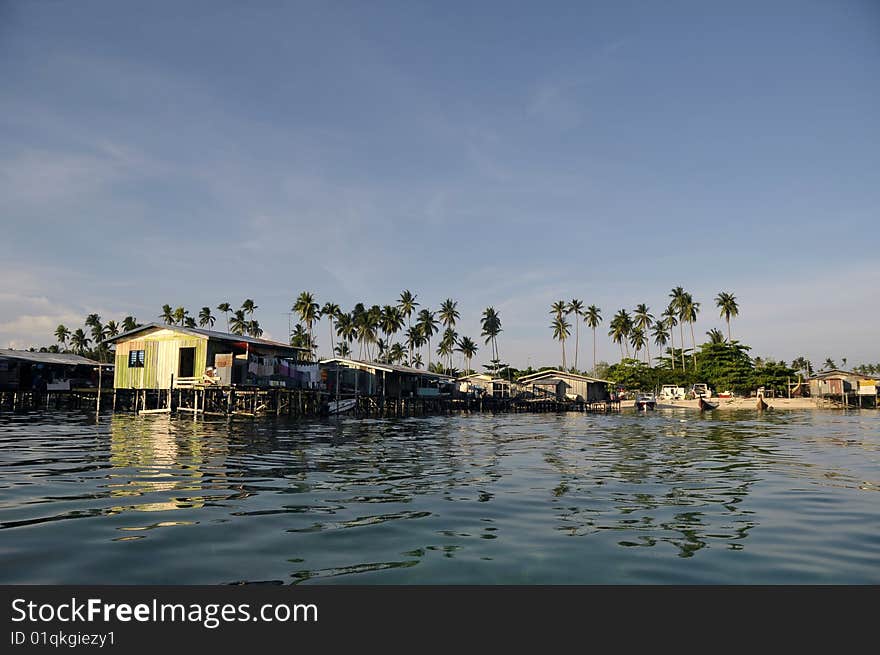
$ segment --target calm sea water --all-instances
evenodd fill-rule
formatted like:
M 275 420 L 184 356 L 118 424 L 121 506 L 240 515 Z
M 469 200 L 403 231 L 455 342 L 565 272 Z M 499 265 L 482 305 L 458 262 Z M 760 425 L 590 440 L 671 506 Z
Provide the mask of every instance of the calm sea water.
M 717 413 L 708 417 L 680 410 L 642 415 L 480 415 L 382 420 L 312 420 L 205 421 L 163 416 L 103 416 L 100 423 L 79 414 L 0 415 L 0 583 L 179 584 L 257 582 L 304 583 L 880 583 L 880 415 L 876 412 Z

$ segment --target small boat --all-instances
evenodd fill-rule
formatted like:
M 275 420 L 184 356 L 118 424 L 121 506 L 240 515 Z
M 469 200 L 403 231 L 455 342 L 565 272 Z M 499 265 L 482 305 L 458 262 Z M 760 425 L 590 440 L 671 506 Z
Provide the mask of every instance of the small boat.
M 757 410 L 760 411 L 764 411 L 768 409 L 769 409 L 769 405 L 764 401 L 763 397 L 759 396 L 758 395 L 757 402 Z
M 638 393 L 635 402 L 635 408 L 641 411 L 655 410 L 656 405 L 656 396 L 652 393 Z
M 719 403 L 711 403 L 707 401 L 701 396 L 699 398 L 699 407 L 701 411 L 711 411 L 717 409 Z
M 356 399 L 345 399 L 343 400 L 339 400 L 328 403 L 328 413 L 332 415 L 345 413 L 354 409 L 357 403 Z

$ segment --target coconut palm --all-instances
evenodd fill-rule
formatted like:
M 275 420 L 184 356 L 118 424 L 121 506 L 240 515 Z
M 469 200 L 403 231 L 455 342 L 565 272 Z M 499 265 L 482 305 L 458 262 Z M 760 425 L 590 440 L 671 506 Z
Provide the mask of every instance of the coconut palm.
M 346 358 L 350 357 L 351 353 L 349 344 L 345 342 L 340 342 L 334 349 L 334 354 L 338 357 Z
M 460 352 L 465 360 L 465 373 L 468 373 L 471 369 L 471 361 L 478 351 L 478 347 L 472 339 L 468 337 L 462 337 L 459 341 L 457 350 Z
M 682 318 L 689 323 L 692 336 L 692 355 L 694 368 L 696 368 L 696 348 L 694 331 L 694 327 L 693 327 L 700 309 L 700 303 L 694 301 L 690 293 L 685 293 Z
M 78 328 L 70 337 L 70 343 L 75 353 L 81 355 L 86 351 L 92 340 L 88 338 L 82 328 Z
M 635 327 L 643 331 L 643 337 L 653 325 L 655 317 L 650 312 L 649 307 L 643 303 L 637 306 L 633 313 Z M 650 366 L 651 355 L 650 357 L 650 341 L 644 338 L 647 354 L 647 362 Z
M 314 348 L 314 344 L 308 331 L 298 322 L 290 334 L 290 344 L 295 347 L 308 349 L 310 354 Z
M 264 332 L 260 325 L 258 320 L 254 319 L 248 322 L 247 329 L 247 334 L 252 337 L 257 338 L 261 337 Z
M 683 326 L 685 321 L 684 317 L 685 313 L 686 293 L 683 287 L 679 286 L 672 289 L 669 295 L 670 299 L 669 307 L 674 310 L 676 317 L 679 321 L 681 352 L 681 361 L 682 369 L 685 370 L 684 347 Z
M 629 347 L 630 345 L 629 338 L 633 328 L 633 322 L 631 317 L 625 309 L 621 309 L 615 315 L 609 324 L 610 329 L 609 334 L 612 338 L 621 348 L 621 359 L 623 359 L 623 348 L 626 347 L 626 356 L 629 357 Z
M 242 304 L 241 308 L 248 316 L 252 316 L 254 312 L 258 307 L 252 299 L 246 299 Z
M 165 303 L 162 307 L 162 313 L 159 317 L 163 320 L 164 324 L 169 325 L 174 324 L 174 312 L 172 307 Z
M 197 324 L 195 318 L 188 316 L 187 315 L 184 319 L 184 326 L 188 328 L 196 328 Z
M 228 333 L 230 331 L 230 327 L 229 314 L 232 310 L 232 306 L 228 302 L 224 302 L 217 306 L 217 310 L 222 312 L 226 315 L 227 331 Z
M 837 368 L 837 366 L 833 359 L 832 360 L 829 356 L 825 361 L 822 367 L 826 370 L 832 370 Z
M 725 340 L 723 332 L 722 332 L 716 328 L 714 328 L 706 332 L 706 333 L 709 338 L 709 343 L 714 344 L 722 344 Z
M 388 358 L 391 364 L 396 364 L 400 362 L 405 359 L 406 355 L 406 351 L 400 343 L 394 343 L 389 350 L 388 354 Z
M 87 327 L 93 328 L 96 326 L 101 325 L 101 318 L 98 314 L 89 314 L 86 318 L 84 322 Z
M 481 336 L 485 337 L 484 343 L 489 344 L 491 341 L 492 347 L 492 361 L 495 362 L 495 373 L 497 376 L 497 364 L 500 360 L 497 343 L 497 337 L 502 331 L 500 315 L 494 308 L 490 306 L 484 310 L 481 320 L 481 328 L 482 326 Z
M 174 309 L 172 316 L 174 324 L 183 325 L 184 322 L 188 315 L 188 310 L 181 306 Z
M 357 330 L 351 313 L 340 312 L 336 319 L 335 325 L 336 327 L 336 335 L 344 342 L 340 345 L 345 345 L 350 356 L 350 349 L 349 345 L 355 338 Z
M 437 331 L 439 324 L 436 318 L 436 312 L 433 312 L 426 308 L 420 311 L 418 315 L 417 324 L 422 335 L 425 339 L 427 344 L 428 364 L 430 367 L 431 359 L 431 338 Z
M 570 335 L 570 324 L 567 320 L 564 315 L 557 315 L 553 320 L 550 326 L 553 330 L 554 338 L 559 341 L 560 341 L 562 349 L 562 370 L 566 370 L 567 368 L 565 348 L 565 341 Z
M 115 320 L 109 320 L 103 329 L 103 335 L 104 339 L 105 339 L 117 336 L 120 332 L 120 328 Z
M 136 329 L 140 326 L 135 317 L 128 315 L 123 319 L 122 324 L 122 328 L 123 332 L 127 332 L 132 331 Z
M 566 312 L 575 316 L 574 323 L 576 331 L 576 343 L 574 365 L 575 369 L 578 369 L 579 341 L 579 328 L 580 318 L 584 313 L 584 306 L 582 301 L 578 299 L 572 299 L 568 304 Z
M 404 290 L 400 295 L 397 303 L 404 317 L 406 318 L 408 327 L 411 326 L 410 318 L 419 304 L 416 300 L 418 295 L 413 294 L 408 290 Z
M 414 361 L 414 352 L 424 345 L 424 339 L 419 325 L 408 327 L 405 333 L 406 337 L 406 344 L 409 351 L 409 356 L 408 361 Z
M 312 327 L 315 321 L 319 319 L 320 315 L 320 308 L 313 295 L 309 292 L 303 291 L 296 300 L 291 310 L 298 314 L 301 321 L 305 322 L 309 335 L 309 343 L 314 344 L 312 332 Z M 311 359 L 312 354 L 310 351 L 309 355 Z
M 731 293 L 721 291 L 715 299 L 716 306 L 720 309 L 720 316 L 726 320 L 728 329 L 728 342 L 731 340 L 730 318 L 738 316 L 738 305 L 735 296 Z
M 234 310 L 233 317 L 230 322 L 230 329 L 231 333 L 241 336 L 246 333 L 248 325 L 244 310 Z
M 460 318 L 460 314 L 457 309 L 457 302 L 447 298 L 441 305 L 441 307 L 438 313 L 440 321 L 447 328 L 454 328 L 458 319 Z
M 104 331 L 101 323 L 100 318 L 97 314 L 92 314 L 87 317 L 85 324 L 90 327 L 91 337 L 96 347 L 104 340 Z
M 654 341 L 661 353 L 669 340 L 670 334 L 664 320 L 657 320 L 652 327 L 652 334 Z M 671 358 L 674 367 L 674 352 Z
M 56 329 L 54 333 L 58 342 L 63 346 L 66 344 L 71 335 L 71 331 L 62 324 L 59 324 Z
M 593 372 L 595 375 L 596 367 L 596 330 L 603 320 L 601 313 L 601 309 L 594 305 L 590 305 L 584 313 L 584 322 L 593 330 Z
M 629 341 L 633 348 L 636 359 L 638 359 L 638 354 L 647 344 L 646 332 L 640 327 L 634 325 L 629 334 Z
M 335 351 L 334 326 L 335 321 L 341 312 L 341 308 L 338 304 L 327 301 L 321 309 L 321 317 L 328 319 L 330 331 L 330 343 L 331 351 Z
M 416 353 L 413 358 L 410 362 L 410 366 L 414 368 L 419 369 L 423 366 L 423 362 L 420 354 Z
M 452 360 L 458 338 L 458 333 L 451 327 L 447 327 L 444 331 L 437 352 L 438 356 L 446 358 L 446 368 L 451 371 L 454 368 Z
M 399 307 L 392 305 L 386 305 L 382 307 L 380 318 L 380 329 L 385 335 L 390 344 L 393 336 L 403 327 L 404 317 Z
M 212 328 L 216 320 L 214 316 L 211 313 L 211 307 L 205 306 L 200 309 L 199 315 L 199 325 L 202 327 L 206 327 Z
M 674 332 L 673 328 L 679 324 L 676 311 L 671 302 L 664 311 L 662 315 L 666 327 L 669 331 L 669 335 L 671 351 L 671 360 L 672 370 L 675 371 L 675 363 Z

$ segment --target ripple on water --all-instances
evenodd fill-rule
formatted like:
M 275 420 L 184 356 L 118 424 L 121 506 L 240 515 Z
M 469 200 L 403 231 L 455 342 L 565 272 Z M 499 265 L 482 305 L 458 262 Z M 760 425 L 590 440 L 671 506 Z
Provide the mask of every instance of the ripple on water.
M 0 414 L 0 583 L 528 583 L 880 583 L 880 540 L 873 529 L 880 517 L 880 421 L 876 412 L 775 412 L 761 416 L 748 412 L 701 416 L 680 411 L 659 411 L 652 414 L 586 415 L 470 415 L 362 421 L 350 418 L 331 421 L 196 421 L 166 417 L 104 416 L 99 424 L 77 413 Z

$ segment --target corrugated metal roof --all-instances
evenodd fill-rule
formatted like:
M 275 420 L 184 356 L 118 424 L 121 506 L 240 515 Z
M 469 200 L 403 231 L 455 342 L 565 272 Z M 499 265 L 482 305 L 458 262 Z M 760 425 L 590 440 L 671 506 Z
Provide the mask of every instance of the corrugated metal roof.
M 341 358 L 334 358 L 320 361 L 321 365 L 334 363 L 347 364 L 354 367 L 367 368 L 388 372 L 395 372 L 426 377 L 431 377 L 453 381 L 454 377 L 443 374 L 435 373 L 421 369 L 412 368 L 398 365 L 372 362 Z
M 63 353 L 33 352 L 29 351 L 5 349 L 0 349 L 0 358 L 8 358 L 36 363 L 64 365 L 81 365 L 96 366 L 100 364 L 93 360 L 75 354 Z M 106 367 L 113 365 L 111 364 L 101 364 Z
M 308 351 L 308 348 L 304 348 L 269 340 L 251 337 L 246 335 L 240 335 L 197 328 L 189 328 L 181 326 L 161 324 L 153 322 L 105 340 L 104 343 L 110 343 L 129 338 L 148 329 L 166 329 L 228 342 L 243 343 L 279 349 L 302 351 Z
M 545 377 L 552 377 L 571 378 L 591 382 L 595 382 L 609 384 L 611 381 L 581 375 L 553 369 L 550 369 L 531 374 L 527 376 L 520 377 L 518 381 L 522 383 L 527 382 Z

